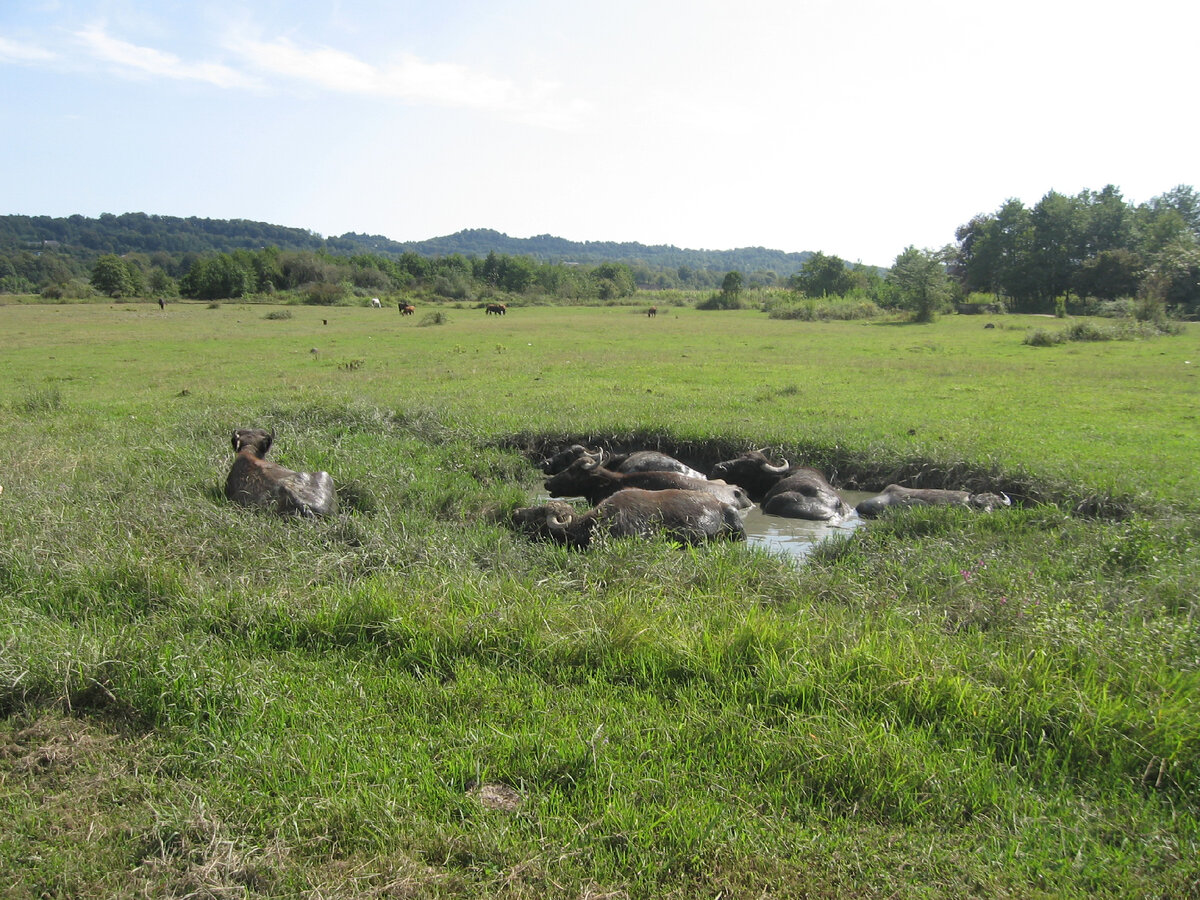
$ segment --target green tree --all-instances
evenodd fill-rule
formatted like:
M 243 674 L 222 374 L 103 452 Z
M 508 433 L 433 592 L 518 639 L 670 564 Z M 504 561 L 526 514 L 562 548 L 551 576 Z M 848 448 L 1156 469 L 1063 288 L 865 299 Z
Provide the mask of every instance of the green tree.
M 133 295 L 135 285 L 129 269 L 124 260 L 114 254 L 105 254 L 98 257 L 92 269 L 90 281 L 96 289 L 111 297 L 124 297 Z
M 915 322 L 932 322 L 938 312 L 946 308 L 953 294 L 952 284 L 943 261 L 947 251 L 936 252 L 918 249 L 910 245 L 897 258 L 887 278 L 895 292 L 897 305 L 912 312 Z
M 1081 237 L 1079 233 L 1081 218 L 1079 200 L 1050 190 L 1034 207 L 1030 216 L 1033 232 L 1031 255 L 1031 287 L 1036 291 L 1037 299 L 1043 304 L 1066 294 L 1071 287 L 1072 277 L 1081 263 Z
M 1192 186 L 1181 184 L 1167 192 L 1152 199 L 1148 205 L 1153 212 L 1160 212 L 1169 210 L 1177 213 L 1195 237 L 1200 238 L 1200 196 Z
M 1200 240 L 1187 233 L 1163 249 L 1150 264 L 1143 283 L 1143 292 L 1160 299 L 1164 307 L 1170 307 L 1179 312 L 1194 316 L 1200 312 Z
M 256 279 L 251 265 L 232 254 L 221 254 L 197 261 L 188 271 L 180 282 L 180 292 L 185 296 L 201 299 L 212 299 L 239 298 L 255 292 Z
M 1133 297 L 1138 293 L 1145 267 L 1142 259 L 1138 254 L 1128 249 L 1118 248 L 1103 251 L 1083 263 L 1074 275 L 1072 285 L 1077 294 L 1111 301 L 1121 297 Z
M 724 297 L 735 302 L 740 297 L 744 284 L 744 279 L 742 273 L 736 270 L 728 272 L 724 277 L 721 288 L 721 292 Z
M 534 283 L 536 275 L 533 261 L 527 257 L 517 256 L 503 256 L 501 262 L 498 285 L 501 289 L 513 293 L 521 293 Z
M 147 277 L 147 286 L 150 293 L 159 296 L 174 296 L 178 291 L 178 286 L 174 279 L 170 277 L 164 269 L 158 266 L 153 266 Z
M 802 266 L 799 272 L 789 278 L 789 286 L 811 298 L 830 296 L 842 296 L 855 287 L 856 280 L 853 274 L 848 270 L 844 261 L 835 255 L 826 255 L 821 252 L 815 252 Z
M 633 296 L 636 292 L 636 285 L 631 268 L 623 263 L 615 262 L 606 262 L 596 266 L 590 270 L 588 277 L 595 286 L 599 298 L 603 300 L 616 299 L 622 297 Z

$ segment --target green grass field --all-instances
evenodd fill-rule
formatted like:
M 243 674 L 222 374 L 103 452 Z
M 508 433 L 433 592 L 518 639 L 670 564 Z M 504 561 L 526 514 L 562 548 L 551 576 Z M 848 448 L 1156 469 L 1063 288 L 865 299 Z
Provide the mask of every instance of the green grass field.
M 512 308 L 504 318 L 449 306 L 403 318 L 393 309 L 280 307 L 185 304 L 0 305 L 0 648 L 0 895 L 16 897 L 1179 897 L 1200 895 L 1200 680 L 1198 488 L 1200 330 L 1151 340 L 1027 347 L 1026 329 L 1063 327 L 1053 319 L 946 317 L 930 325 L 779 321 L 754 311 L 702 312 L 687 308 Z M 743 448 L 762 447 L 825 470 L 838 485 L 878 489 L 891 480 L 1009 490 L 1019 506 L 992 515 L 917 509 L 876 521 L 800 565 L 743 545 L 681 548 L 664 541 L 605 541 L 584 554 L 526 541 L 503 518 L 540 486 L 535 452 L 575 438 L 661 447 L 704 467 Z M 275 428 L 277 462 L 334 474 L 343 510 L 329 521 L 281 520 L 228 505 L 220 491 L 231 460 L 229 431 L 242 425 Z

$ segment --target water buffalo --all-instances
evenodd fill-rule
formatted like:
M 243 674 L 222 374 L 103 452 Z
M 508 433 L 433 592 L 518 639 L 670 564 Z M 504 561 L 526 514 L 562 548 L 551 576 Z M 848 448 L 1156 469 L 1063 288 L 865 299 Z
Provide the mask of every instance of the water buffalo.
M 593 451 L 580 444 L 575 444 L 543 460 L 541 467 L 546 475 L 554 475 L 564 470 L 576 460 L 582 458 L 591 458 L 601 463 L 611 470 L 623 472 L 646 471 L 672 471 L 698 478 L 707 478 L 703 473 L 668 455 L 658 451 L 644 450 L 618 454 L 611 454 L 601 450 Z
M 773 464 L 761 451 L 749 451 L 736 458 L 718 463 L 712 468 L 711 477 L 744 487 L 750 497 L 760 502 L 764 513 L 783 517 L 822 521 L 840 518 L 849 514 L 851 509 L 822 474 L 813 468 L 791 466 L 785 461 L 781 464 Z
M 647 311 L 647 317 L 656 317 L 658 311 L 656 306 L 650 306 Z
M 974 494 L 966 491 L 954 490 L 910 488 L 890 483 L 880 494 L 862 501 L 856 507 L 856 511 L 865 518 L 877 517 L 890 508 L 929 505 L 946 505 L 959 506 L 986 511 L 1011 506 L 1011 500 L 1007 495 L 987 492 Z
M 745 540 L 745 530 L 738 509 L 709 493 L 687 490 L 648 490 L 628 488 L 616 492 L 585 513 L 580 513 L 569 504 L 561 501 L 553 501 L 541 506 L 516 509 L 512 515 L 514 525 L 528 534 L 579 548 L 587 547 L 597 529 L 614 537 L 648 537 L 661 533 L 685 543 L 696 544 L 711 540 Z
M 498 303 L 488 303 L 485 308 L 485 315 L 505 315 L 507 310 L 506 304 Z
M 661 470 L 624 472 L 610 470 L 589 456 L 578 459 L 565 469 L 544 482 L 545 488 L 552 497 L 579 496 L 586 498 L 593 505 L 624 488 L 639 488 L 649 490 L 661 490 L 674 489 L 707 492 L 739 509 L 749 508 L 752 503 L 745 490 L 736 485 L 694 477 L 675 472 Z
M 232 443 L 236 458 L 225 483 L 225 496 L 238 505 L 269 508 L 281 514 L 295 514 L 307 516 L 329 515 L 336 511 L 336 493 L 331 476 L 326 472 L 296 472 L 264 459 L 274 440 L 274 434 L 261 429 L 237 429 L 232 432 Z

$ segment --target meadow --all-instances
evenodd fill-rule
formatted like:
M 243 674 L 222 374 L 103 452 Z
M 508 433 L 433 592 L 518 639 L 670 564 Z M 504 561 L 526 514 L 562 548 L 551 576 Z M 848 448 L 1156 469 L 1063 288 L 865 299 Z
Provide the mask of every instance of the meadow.
M 933 323 L 778 321 L 752 310 L 704 312 L 685 307 L 513 308 L 502 318 L 451 305 L 403 317 L 393 308 L 181 304 L 0 305 L 0 620 L 0 893 L 6 896 L 377 897 L 1179 897 L 1200 895 L 1199 542 L 1200 330 L 1147 340 L 1028 347 L 1024 334 L 1060 325 L 1052 318 L 948 316 Z M 604 541 L 583 554 L 525 540 L 504 519 L 540 488 L 539 454 L 573 440 L 662 448 L 701 468 L 752 447 L 823 469 L 838 486 L 877 490 L 890 481 L 1007 490 L 1016 506 L 993 514 L 933 508 L 893 514 L 815 552 L 803 565 L 741 544 L 683 548 L 666 541 Z M 281 519 L 228 505 L 222 494 L 233 427 L 275 428 L 277 462 L 333 473 L 343 506 L 330 520 Z

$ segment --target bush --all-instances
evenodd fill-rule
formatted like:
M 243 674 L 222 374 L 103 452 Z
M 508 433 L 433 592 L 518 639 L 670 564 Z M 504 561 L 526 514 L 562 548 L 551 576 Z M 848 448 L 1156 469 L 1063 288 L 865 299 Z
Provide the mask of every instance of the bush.
M 723 310 L 742 309 L 743 305 L 740 298 L 737 294 L 719 292 L 712 295 L 702 302 L 698 303 L 696 308 L 700 310 Z
M 1153 323 L 1124 319 L 1108 325 L 1086 320 L 1075 321 L 1066 328 L 1056 332 L 1051 332 L 1044 329 L 1036 329 L 1028 333 L 1022 343 L 1031 346 L 1050 346 L 1066 342 L 1090 342 L 1116 340 L 1137 340 L 1182 333 L 1182 325 L 1170 322 Z
M 70 281 L 48 285 L 42 289 L 41 294 L 43 298 L 52 299 L 61 301 L 78 299 L 79 300 L 94 298 L 98 293 L 91 284 L 79 279 L 71 279 Z
M 1055 345 L 1064 341 L 1063 332 L 1052 332 L 1039 328 L 1028 333 L 1023 340 L 1023 343 L 1030 346 L 1042 347 Z
M 855 320 L 875 318 L 883 314 L 883 310 L 871 300 L 833 297 L 827 297 L 820 299 L 805 299 L 795 303 L 773 303 L 768 310 L 769 317 L 773 319 L 786 319 L 806 321 Z
M 1061 334 L 1064 341 L 1081 341 L 1085 342 L 1111 340 L 1116 338 L 1114 329 L 1100 325 L 1089 320 L 1078 320 L 1069 325 Z
M 333 306 L 344 298 L 346 291 L 342 285 L 330 282 L 316 282 L 306 285 L 302 290 L 303 303 L 312 305 Z
M 268 320 L 282 320 L 291 319 L 293 316 L 292 311 L 284 309 L 285 310 L 276 310 L 268 313 L 263 317 Z

